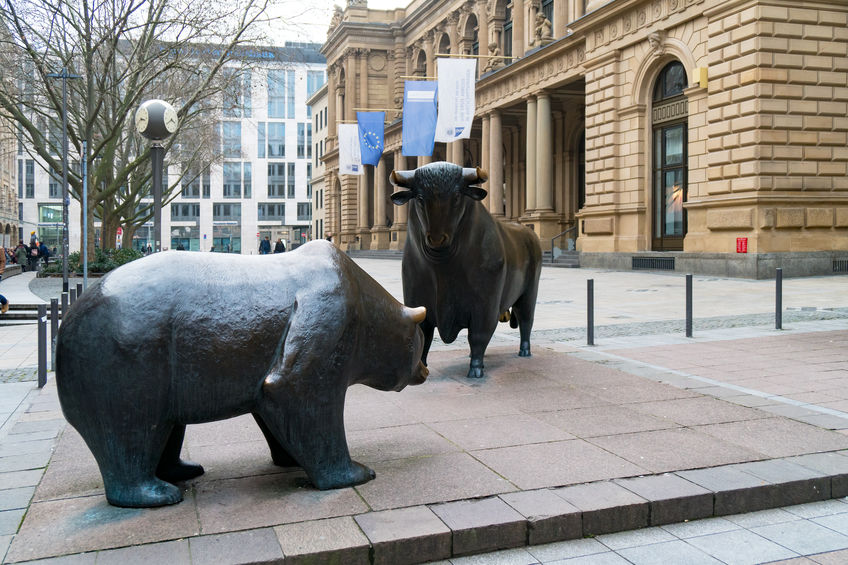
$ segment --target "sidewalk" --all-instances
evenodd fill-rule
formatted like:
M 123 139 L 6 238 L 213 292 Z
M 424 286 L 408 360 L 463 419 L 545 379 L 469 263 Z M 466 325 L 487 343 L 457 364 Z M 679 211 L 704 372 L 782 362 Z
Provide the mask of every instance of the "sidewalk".
M 7 563 L 70 555 L 79 563 L 137 560 L 195 563 L 300 562 L 336 559 L 346 563 L 425 561 L 699 519 L 848 496 L 848 316 L 848 277 L 784 280 L 785 306 L 813 320 L 785 322 L 786 330 L 736 325 L 753 316 L 767 315 L 774 296 L 770 285 L 727 279 L 696 280 L 696 312 L 710 312 L 720 329 L 697 329 L 694 340 L 675 333 L 644 334 L 655 327 L 630 323 L 629 336 L 597 338 L 598 347 L 585 347 L 585 333 L 578 339 L 559 338 L 585 324 L 585 278 L 595 278 L 599 325 L 617 328 L 623 315 L 675 326 L 674 312 L 682 312 L 682 281 L 668 275 L 544 269 L 538 309 L 539 331 L 534 330 L 532 359 L 516 358 L 517 332 L 501 326 L 486 356 L 487 378 L 479 382 L 466 381 L 467 349 L 461 344 L 434 344 L 428 382 L 393 395 L 355 385 L 347 394 L 346 425 L 352 457 L 376 469 L 377 479 L 359 487 L 321 492 L 313 489 L 299 470 L 274 468 L 261 435 L 249 417 L 188 427 L 185 456 L 203 464 L 207 474 L 186 484 L 186 500 L 172 507 L 149 510 L 117 509 L 106 504 L 94 460 L 74 430 L 64 425 L 52 381 L 39 393 L 30 382 L 14 390 L 3 384 L 1 409 L 10 411 L 0 431 L 0 550 Z M 362 260 L 362 265 L 394 294 L 400 290 L 399 262 Z M 847 531 L 829 536 L 819 552 L 848 547 Z M 722 559 L 703 543 L 702 555 Z M 807 554 L 792 550 L 774 559 Z M 746 300 L 727 299 L 742 289 Z

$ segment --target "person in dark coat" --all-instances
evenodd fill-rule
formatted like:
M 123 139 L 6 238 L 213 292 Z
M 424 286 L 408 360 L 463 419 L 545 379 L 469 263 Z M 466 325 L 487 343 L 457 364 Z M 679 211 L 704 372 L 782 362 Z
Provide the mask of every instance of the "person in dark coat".
M 259 254 L 269 254 L 271 251 L 270 239 L 267 235 L 260 243 L 259 248 Z
M 33 271 L 37 271 L 37 265 L 39 257 L 39 248 L 36 241 L 32 241 L 29 247 L 28 256 L 28 270 Z
M 281 238 L 278 238 L 277 242 L 275 244 L 274 251 L 275 255 L 277 253 L 282 253 L 286 251 L 286 249 L 284 243 L 283 243 Z
M 50 255 L 50 251 L 44 242 L 41 242 L 39 246 L 39 258 L 43 259 L 44 266 L 47 266 Z

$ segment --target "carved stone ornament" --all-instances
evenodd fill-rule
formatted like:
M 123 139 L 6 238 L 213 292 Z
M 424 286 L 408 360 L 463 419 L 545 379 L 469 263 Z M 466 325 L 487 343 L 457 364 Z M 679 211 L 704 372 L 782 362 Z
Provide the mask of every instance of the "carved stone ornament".
M 664 44 L 665 36 L 664 32 L 659 31 L 649 34 L 648 40 L 651 50 L 656 52 L 658 54 L 662 54 L 664 51 Z

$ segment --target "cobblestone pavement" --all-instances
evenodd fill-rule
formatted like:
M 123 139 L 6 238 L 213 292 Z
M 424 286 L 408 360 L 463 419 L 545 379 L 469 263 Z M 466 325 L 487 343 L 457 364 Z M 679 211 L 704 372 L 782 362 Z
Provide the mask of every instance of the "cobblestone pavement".
M 36 381 L 37 379 L 37 366 L 30 366 L 28 367 L 21 367 L 14 369 L 0 371 L 0 383 L 10 383 Z

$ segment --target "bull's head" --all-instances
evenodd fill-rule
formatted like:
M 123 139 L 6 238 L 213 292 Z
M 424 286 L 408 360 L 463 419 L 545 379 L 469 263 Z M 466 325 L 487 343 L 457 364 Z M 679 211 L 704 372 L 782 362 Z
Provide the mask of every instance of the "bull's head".
M 449 253 L 461 221 L 472 201 L 481 201 L 488 193 L 477 184 L 487 180 L 488 174 L 481 168 L 463 168 L 455 164 L 444 162 L 435 162 L 411 171 L 393 171 L 390 176 L 391 183 L 399 189 L 390 196 L 394 204 L 401 205 L 414 200 L 415 213 L 421 225 L 421 244 L 429 253 L 442 254 Z

